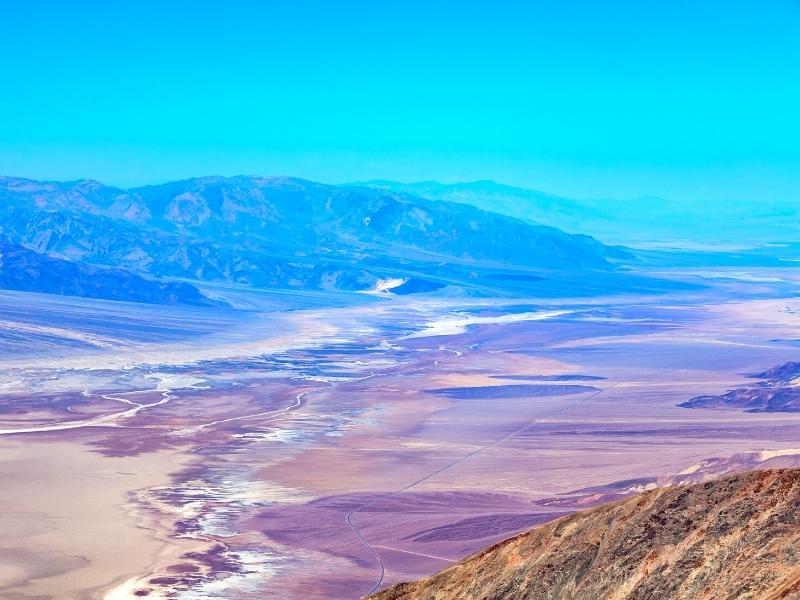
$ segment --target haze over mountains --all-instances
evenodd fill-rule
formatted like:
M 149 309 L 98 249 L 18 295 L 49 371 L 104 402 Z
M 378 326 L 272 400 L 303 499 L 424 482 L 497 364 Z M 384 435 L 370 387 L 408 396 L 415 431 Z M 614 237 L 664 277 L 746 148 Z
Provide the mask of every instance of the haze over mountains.
M 714 201 L 700 202 L 652 197 L 624 200 L 609 198 L 572 199 L 539 191 L 506 185 L 488 180 L 447 184 L 430 181 L 403 183 L 384 180 L 374 180 L 360 184 L 367 187 L 410 194 L 433 200 L 464 203 L 518 218 L 549 225 L 574 233 L 590 234 L 607 243 L 647 247 L 711 248 L 716 246 L 741 248 L 767 244 L 795 242 L 800 234 L 800 208 L 794 203 L 775 198 L 746 201 Z
M 208 177 L 125 190 L 86 180 L 65 183 L 36 181 L 7 177 L 0 178 L 0 233 L 7 243 L 79 265 L 107 267 L 148 276 L 203 281 L 220 281 L 257 287 L 329 290 L 370 290 L 387 279 L 405 282 L 404 294 L 414 290 L 427 291 L 453 285 L 479 294 L 482 287 L 495 289 L 543 279 L 527 274 L 532 269 L 575 273 L 584 270 L 614 272 L 616 260 L 632 258 L 626 251 L 602 244 L 592 237 L 573 234 L 462 204 L 428 200 L 398 192 L 324 185 L 293 178 Z M 7 264 L 6 269 L 18 268 L 19 261 Z M 53 290 L 68 289 L 53 282 Z M 68 293 L 81 293 L 74 285 Z

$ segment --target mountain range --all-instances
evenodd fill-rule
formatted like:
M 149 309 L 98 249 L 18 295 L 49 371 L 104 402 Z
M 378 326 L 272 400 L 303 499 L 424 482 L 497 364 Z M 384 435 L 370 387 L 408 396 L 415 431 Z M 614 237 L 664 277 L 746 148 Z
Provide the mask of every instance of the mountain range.
M 399 281 L 400 294 L 449 287 L 464 293 L 483 294 L 516 285 L 548 278 L 527 273 L 614 273 L 618 262 L 633 258 L 625 250 L 603 244 L 588 235 L 577 235 L 464 204 L 430 200 L 403 192 L 353 186 L 330 186 L 288 177 L 206 177 L 124 190 L 89 180 L 69 182 L 45 182 L 0 176 L 0 240 L 65 263 L 135 274 L 130 284 L 162 278 L 183 280 L 187 290 L 198 282 L 227 282 L 263 288 L 364 291 L 379 287 L 384 280 Z M 55 283 L 59 269 L 51 269 L 52 280 L 40 279 L 40 288 L 83 295 L 82 287 Z M 140 299 L 148 293 L 131 293 L 131 299 Z M 3 281 L 11 281 L 16 275 L 6 272 Z M 20 261 L 1 267 L 7 272 Z

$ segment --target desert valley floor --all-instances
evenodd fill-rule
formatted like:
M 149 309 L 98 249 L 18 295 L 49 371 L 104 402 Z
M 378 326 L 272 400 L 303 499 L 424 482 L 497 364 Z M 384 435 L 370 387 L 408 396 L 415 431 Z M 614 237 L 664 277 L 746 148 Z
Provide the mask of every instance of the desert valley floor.
M 784 270 L 660 273 L 704 287 L 656 295 L 626 295 L 573 299 L 487 299 L 272 293 L 219 289 L 237 308 L 168 308 L 0 291 L 0 597 L 10 600 L 164 598 L 357 598 L 386 585 L 430 574 L 480 548 L 568 512 L 660 484 L 699 479 L 746 467 L 800 463 L 800 412 L 743 411 L 734 406 L 677 406 L 694 398 L 763 385 L 755 375 L 800 358 L 800 275 Z

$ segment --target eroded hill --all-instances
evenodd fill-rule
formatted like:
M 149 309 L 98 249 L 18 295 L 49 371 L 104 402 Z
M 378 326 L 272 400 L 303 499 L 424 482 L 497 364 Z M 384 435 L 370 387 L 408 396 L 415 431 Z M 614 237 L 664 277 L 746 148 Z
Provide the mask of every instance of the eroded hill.
M 505 541 L 473 555 L 427 579 L 397 585 L 371 596 L 375 600 L 430 600 L 487 599 L 578 600 L 765 599 L 800 599 L 800 469 L 782 469 L 743 473 L 696 485 L 661 488 L 618 502 L 571 515 Z

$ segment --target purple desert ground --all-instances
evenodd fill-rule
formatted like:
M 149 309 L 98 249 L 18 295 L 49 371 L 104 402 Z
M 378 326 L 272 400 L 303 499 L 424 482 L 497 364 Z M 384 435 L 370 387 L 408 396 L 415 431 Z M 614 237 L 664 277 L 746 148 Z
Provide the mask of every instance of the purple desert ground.
M 772 382 L 791 387 L 798 351 L 800 304 L 738 277 L 697 292 L 614 298 L 529 300 L 524 306 L 499 299 L 447 301 L 361 295 L 354 304 L 319 310 L 315 295 L 293 294 L 290 305 L 247 312 L 214 308 L 170 309 L 115 303 L 119 322 L 147 325 L 147 335 L 131 335 L 90 317 L 104 302 L 4 291 L 2 390 L 0 398 L 0 467 L 5 484 L 0 490 L 3 597 L 194 598 L 355 598 L 392 583 L 425 576 L 485 546 L 564 514 L 660 485 L 701 480 L 739 469 L 800 463 L 796 412 L 747 411 L 735 404 L 697 401 Z M 14 350 L 23 338 L 31 344 L 23 359 Z M 181 332 L 164 342 L 161 328 Z M 700 281 L 705 276 L 682 273 L 682 279 Z

